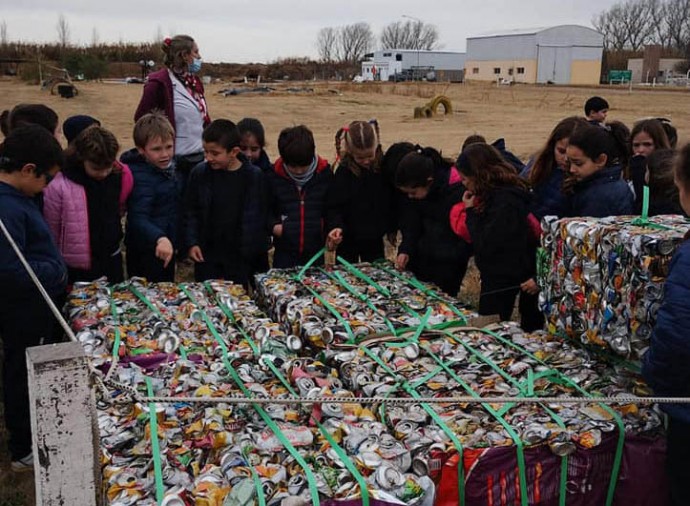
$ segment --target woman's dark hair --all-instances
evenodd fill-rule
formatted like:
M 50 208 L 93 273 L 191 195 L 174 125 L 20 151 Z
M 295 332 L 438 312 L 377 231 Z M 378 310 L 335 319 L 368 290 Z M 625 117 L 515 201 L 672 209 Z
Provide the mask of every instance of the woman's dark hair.
M 657 119 L 647 119 L 637 122 L 634 126 L 630 135 L 630 153 L 632 154 L 633 150 L 632 145 L 635 137 L 640 133 L 644 132 L 654 141 L 655 149 L 670 149 L 671 145 L 663 125 L 662 122 Z
M 38 125 L 23 125 L 12 130 L 0 146 L 0 171 L 9 173 L 18 171 L 28 164 L 34 164 L 36 168 L 35 173 L 39 175 L 47 173 L 54 167 L 63 165 L 63 155 L 61 147 L 53 135 L 44 128 Z
M 673 165 L 675 157 L 675 151 L 671 149 L 657 149 L 647 157 L 646 162 L 649 175 L 649 180 L 648 184 L 650 191 L 650 200 L 658 202 L 679 203 L 678 190 L 674 181 L 674 176 Z
M 684 146 L 679 152 L 674 164 L 674 174 L 677 181 L 682 185 L 686 192 L 690 192 L 690 143 Z
M 429 147 L 423 148 L 419 146 L 414 146 L 413 151 L 406 154 L 399 162 L 395 171 L 395 186 L 399 188 L 418 188 L 427 186 L 429 183 L 429 178 L 433 178 L 434 174 L 436 168 L 449 167 L 453 164 L 448 160 L 444 159 L 438 151 Z
M 9 119 L 10 111 L 8 110 L 4 110 L 0 115 L 0 130 L 4 137 L 7 137 L 9 133 Z
M 252 118 L 244 118 L 238 122 L 237 126 L 242 137 L 246 134 L 250 134 L 255 136 L 260 147 L 264 148 L 266 144 L 265 139 L 265 133 L 264 128 L 262 124 L 258 119 Z
M 8 130 L 10 133 L 13 129 L 23 125 L 33 124 L 38 125 L 48 130 L 51 135 L 54 135 L 58 125 L 58 116 L 56 112 L 48 106 L 41 104 L 20 104 L 11 109 L 7 122 Z
M 311 164 L 316 154 L 315 143 L 313 135 L 310 129 L 304 125 L 298 125 L 298 126 L 286 128 L 280 132 L 278 140 L 278 147 L 279 153 L 284 163 L 290 166 L 307 166 Z
M 487 144 L 486 138 L 484 136 L 477 134 L 473 134 L 469 136 L 464 140 L 464 141 L 461 148 L 461 152 L 465 150 L 468 146 L 473 144 L 480 143 Z
M 485 144 L 477 143 L 469 146 L 459 155 L 456 165 L 459 172 L 474 181 L 475 195 L 484 196 L 490 194 L 495 188 L 500 186 L 517 187 L 528 190 L 530 185 L 516 173 L 514 167 L 504 160 L 500 152 L 492 146 Z
M 241 139 L 239 130 L 236 124 L 229 120 L 225 119 L 217 119 L 210 123 L 204 130 L 202 136 L 203 141 L 207 143 L 216 143 L 222 147 L 227 151 L 231 151 L 234 147 L 239 147 Z
M 195 40 L 191 36 L 185 35 L 177 35 L 173 37 L 164 39 L 161 48 L 164 54 L 164 65 L 171 69 L 177 69 L 186 68 L 186 64 L 184 58 L 187 54 L 191 53 L 194 47 Z
M 395 185 L 395 173 L 398 166 L 403 157 L 409 153 L 415 151 L 415 145 L 409 142 L 399 142 L 389 146 L 382 158 L 381 163 L 381 171 L 391 185 Z
M 69 146 L 65 152 L 65 156 L 68 161 L 68 166 L 83 165 L 83 162 L 88 161 L 99 167 L 107 167 L 115 162 L 120 146 L 114 134 L 108 130 L 99 126 L 93 125 L 80 133 Z
M 535 159 L 529 178 L 529 182 L 533 187 L 541 183 L 549 178 L 556 164 L 554 153 L 556 144 L 563 139 L 569 139 L 577 128 L 590 125 L 584 118 L 573 116 L 561 120 L 552 131 L 545 145 Z
M 607 157 L 606 166 L 621 165 L 626 168 L 628 161 L 628 145 L 630 136 L 628 128 L 621 122 L 614 121 L 609 123 L 604 127 L 593 125 L 588 125 L 577 129 L 571 136 L 569 140 L 569 146 L 573 146 L 579 148 L 586 156 L 592 160 L 596 160 L 604 153 Z
M 672 149 L 676 149 L 678 139 L 677 130 L 672 124 L 670 120 L 666 118 L 656 118 L 660 121 L 669 141 L 670 146 Z

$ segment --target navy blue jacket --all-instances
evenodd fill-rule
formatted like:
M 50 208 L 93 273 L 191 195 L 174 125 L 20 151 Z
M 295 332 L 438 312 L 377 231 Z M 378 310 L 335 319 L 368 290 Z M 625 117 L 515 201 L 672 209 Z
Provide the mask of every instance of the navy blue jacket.
M 128 251 L 134 251 L 154 255 L 157 240 L 166 236 L 172 243 L 174 247 L 178 248 L 178 235 L 179 225 L 178 221 L 181 192 L 181 181 L 175 175 L 174 171 L 164 171 L 149 163 L 135 148 L 121 155 L 121 161 L 129 166 L 134 179 L 134 187 L 128 201 L 128 207 L 127 228 L 125 240 Z
M 567 215 L 570 206 L 569 197 L 562 191 L 562 187 L 565 174 L 562 168 L 556 166 L 552 170 L 548 178 L 533 186 L 533 196 L 531 210 L 532 214 L 540 221 L 545 216 L 555 216 L 562 217 Z M 529 180 L 534 160 L 531 160 L 525 168 L 520 174 L 522 178 Z
M 64 293 L 67 285 L 67 268 L 58 250 L 49 228 L 33 199 L 25 195 L 10 185 L 0 182 L 0 217 L 22 253 L 49 294 L 53 297 Z M 0 287 L 0 305 L 5 305 L 7 301 L 28 297 L 40 297 L 39 293 L 4 234 L 0 233 Z
M 632 215 L 634 211 L 634 196 L 627 183 L 621 178 L 622 170 L 620 166 L 612 166 L 601 169 L 591 176 L 575 185 L 574 194 L 572 198 L 569 216 L 576 217 L 601 217 L 625 215 Z
M 251 163 L 258 167 L 265 173 L 272 171 L 273 165 L 270 160 L 265 150 L 262 149 L 258 160 Z
M 499 138 L 490 145 L 498 150 L 501 155 L 506 162 L 513 166 L 519 175 L 525 168 L 525 164 L 514 154 L 506 148 L 505 139 L 503 138 Z
M 275 164 L 274 170 L 267 174 L 271 229 L 274 225 L 283 224 L 282 237 L 274 237 L 275 251 L 273 265 L 277 268 L 286 268 L 305 264 L 324 246 L 326 233 L 332 228 L 328 225 L 333 221 L 332 212 L 327 203 L 327 198 L 333 179 L 333 173 L 330 166 L 326 160 L 318 158 L 316 172 L 301 190 L 297 186 L 287 173 L 280 157 Z
M 656 324 L 651 337 L 650 347 L 643 359 L 643 376 L 657 396 L 690 397 L 690 334 L 688 330 L 690 326 L 690 241 L 685 241 L 677 250 L 670 264 L 670 272 L 664 286 L 664 298 L 657 314 Z M 660 405 L 669 415 L 690 424 L 690 405 L 669 404 Z
M 240 251 L 243 257 L 250 260 L 259 254 L 265 254 L 268 248 L 267 223 L 267 212 L 265 182 L 265 177 L 259 168 L 245 161 L 238 170 L 246 179 L 248 189 L 243 204 Z M 197 245 L 204 251 L 213 233 L 211 229 L 212 223 L 211 214 L 212 190 L 211 169 L 207 162 L 201 162 L 191 171 L 186 193 L 183 217 L 183 245 L 185 253 L 190 247 Z

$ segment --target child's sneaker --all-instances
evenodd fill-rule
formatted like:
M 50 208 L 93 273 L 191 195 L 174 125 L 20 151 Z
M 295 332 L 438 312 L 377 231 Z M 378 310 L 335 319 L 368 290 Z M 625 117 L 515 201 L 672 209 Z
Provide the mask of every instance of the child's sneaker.
M 30 453 L 22 458 L 18 460 L 11 462 L 11 470 L 14 472 L 19 472 L 34 471 L 34 462 L 33 455 L 34 454 Z

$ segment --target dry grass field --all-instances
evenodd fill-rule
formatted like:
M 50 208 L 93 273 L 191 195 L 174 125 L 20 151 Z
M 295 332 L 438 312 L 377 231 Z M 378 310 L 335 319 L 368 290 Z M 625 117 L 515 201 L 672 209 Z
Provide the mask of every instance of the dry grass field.
M 447 156 L 456 157 L 464 138 L 469 134 L 480 133 L 490 141 L 503 136 L 509 149 L 526 160 L 543 144 L 556 122 L 566 116 L 582 114 L 584 100 L 593 95 L 603 95 L 612 106 L 608 118 L 622 121 L 630 126 L 636 120 L 644 117 L 659 116 L 670 118 L 679 131 L 680 143 L 690 141 L 690 92 L 685 90 L 637 89 L 631 92 L 626 88 L 587 88 L 516 86 L 509 87 L 484 84 L 379 83 L 375 84 L 325 83 L 306 82 L 275 85 L 276 91 L 268 94 L 250 93 L 226 97 L 217 92 L 232 85 L 213 84 L 206 88 L 211 118 L 226 118 L 236 121 L 247 116 L 259 118 L 266 128 L 269 156 L 277 157 L 276 138 L 283 127 L 304 123 L 313 130 L 320 155 L 331 160 L 335 156 L 334 135 L 338 128 L 352 120 L 378 118 L 384 147 L 398 141 L 409 141 L 438 148 Z M 111 83 L 79 83 L 79 96 L 72 99 L 63 99 L 39 88 L 13 79 L 0 79 L 0 111 L 20 103 L 44 103 L 57 111 L 61 119 L 74 114 L 88 114 L 97 118 L 119 138 L 123 149 L 130 148 L 134 112 L 141 94 L 142 85 Z M 14 477 L 8 472 L 7 454 L 0 450 L 0 506 L 33 504 L 33 476 Z M 413 107 L 424 105 L 435 94 L 444 94 L 453 101 L 454 114 L 430 119 L 413 119 Z M 469 300 L 476 296 L 478 280 L 476 271 L 469 275 L 460 297 Z M 314 91 L 288 92 L 287 87 L 308 88 Z

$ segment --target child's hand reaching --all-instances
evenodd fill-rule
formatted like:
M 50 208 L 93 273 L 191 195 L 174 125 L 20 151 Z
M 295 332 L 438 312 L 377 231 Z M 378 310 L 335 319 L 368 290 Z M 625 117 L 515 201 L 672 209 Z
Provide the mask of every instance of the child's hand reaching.
M 396 268 L 399 270 L 405 270 L 407 265 L 409 261 L 409 255 L 402 253 L 397 255 L 396 262 Z
M 530 278 L 530 279 L 524 282 L 520 286 L 521 290 L 527 293 L 527 294 L 534 295 L 538 294 L 540 290 L 534 278 Z
M 201 248 L 197 245 L 190 247 L 188 254 L 189 258 L 191 258 L 194 262 L 198 263 L 202 263 L 205 261 L 202 252 Z
M 326 244 L 326 248 L 330 251 L 334 251 L 337 247 L 341 243 L 343 238 L 342 233 L 342 228 L 333 228 L 329 233 L 327 237 Z
M 166 237 L 160 237 L 156 243 L 155 256 L 164 262 L 164 268 L 167 268 L 174 255 L 174 249 L 172 244 L 170 240 Z

